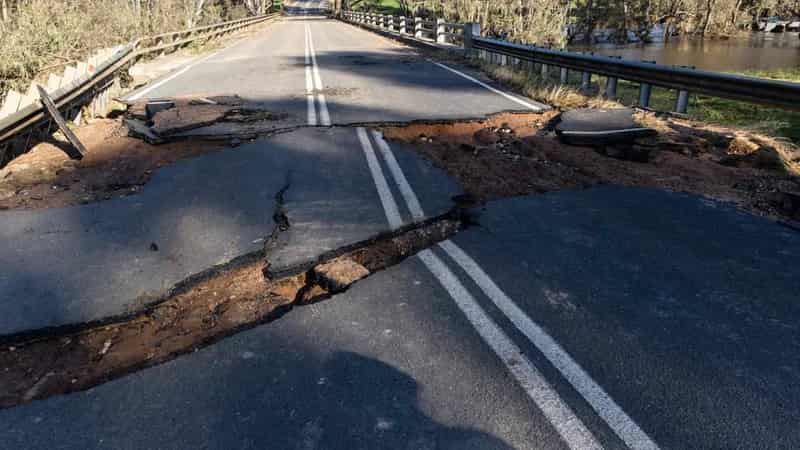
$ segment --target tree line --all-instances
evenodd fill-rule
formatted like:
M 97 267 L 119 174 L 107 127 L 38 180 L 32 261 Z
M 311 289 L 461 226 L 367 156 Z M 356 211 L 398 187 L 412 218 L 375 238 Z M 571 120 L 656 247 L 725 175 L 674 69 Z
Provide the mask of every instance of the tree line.
M 42 78 L 52 71 L 60 71 L 65 66 L 87 58 L 93 51 L 127 42 L 141 36 L 179 30 L 262 13 L 272 4 L 270 0 L 0 0 L 0 100 L 8 89 L 25 89 L 32 80 Z
M 398 0 L 401 12 L 407 15 L 428 15 L 444 17 L 451 21 L 479 21 L 487 33 L 517 41 L 559 46 L 572 42 L 594 43 L 598 30 L 611 31 L 611 40 L 626 41 L 632 38 L 646 41 L 652 38 L 653 30 L 663 30 L 666 39 L 675 34 L 706 36 L 728 36 L 751 27 L 757 19 L 771 16 L 800 17 L 800 0 Z M 386 0 L 353 0 L 350 5 L 378 10 Z

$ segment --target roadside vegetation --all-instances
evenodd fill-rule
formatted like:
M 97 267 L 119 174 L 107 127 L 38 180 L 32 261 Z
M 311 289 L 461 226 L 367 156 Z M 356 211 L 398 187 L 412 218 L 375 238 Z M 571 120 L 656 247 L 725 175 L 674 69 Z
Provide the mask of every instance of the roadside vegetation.
M 259 13 L 269 5 L 269 0 L 0 0 L 0 101 L 9 89 L 24 91 L 33 80 L 45 78 L 49 73 L 62 71 L 64 67 L 87 58 L 93 51 L 127 42 L 141 36 L 179 30 L 227 20 L 231 20 Z
M 653 38 L 656 29 L 669 32 L 663 35 L 668 40 L 672 34 L 726 37 L 751 28 L 758 19 L 771 16 L 800 17 L 800 0 L 492 0 L 350 0 L 350 7 L 388 14 L 405 15 L 429 15 L 459 22 L 480 22 L 488 33 L 514 41 L 562 47 L 569 43 L 581 42 L 592 45 L 598 37 L 598 33 L 615 42 L 626 41 L 632 37 L 645 42 Z
M 586 92 L 580 91 L 580 73 L 570 73 L 569 85 L 560 85 L 559 74 L 554 71 L 548 79 L 543 79 L 539 70 L 526 70 L 521 67 L 501 66 L 473 60 L 473 62 L 495 79 L 530 97 L 563 109 L 582 107 L 610 107 L 623 105 L 632 106 L 638 104 L 639 92 L 639 84 L 619 81 L 617 88 L 618 97 L 614 100 L 605 99 L 603 95 L 606 81 L 605 77 L 593 77 L 591 88 Z M 707 123 L 742 128 L 775 137 L 787 139 L 795 144 L 800 144 L 800 112 L 789 111 L 761 106 L 730 100 L 697 95 L 691 95 L 687 117 Z M 676 100 L 676 91 L 653 87 L 650 108 L 659 111 L 673 111 Z M 794 81 L 800 81 L 800 67 L 773 71 L 751 71 L 739 73 L 743 75 Z

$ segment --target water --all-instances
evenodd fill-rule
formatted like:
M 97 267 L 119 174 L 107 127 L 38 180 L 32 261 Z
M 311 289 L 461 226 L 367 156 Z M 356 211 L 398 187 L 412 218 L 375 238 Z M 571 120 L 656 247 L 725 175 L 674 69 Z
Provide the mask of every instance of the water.
M 800 35 L 793 33 L 755 33 L 747 37 L 724 40 L 707 40 L 684 38 L 676 38 L 667 43 L 617 45 L 609 44 L 597 44 L 591 50 L 596 54 L 621 56 L 625 59 L 655 61 L 662 64 L 672 65 L 693 66 L 702 69 L 717 71 L 738 71 L 752 69 L 776 69 L 800 66 Z M 569 50 L 585 51 L 585 47 L 575 46 Z

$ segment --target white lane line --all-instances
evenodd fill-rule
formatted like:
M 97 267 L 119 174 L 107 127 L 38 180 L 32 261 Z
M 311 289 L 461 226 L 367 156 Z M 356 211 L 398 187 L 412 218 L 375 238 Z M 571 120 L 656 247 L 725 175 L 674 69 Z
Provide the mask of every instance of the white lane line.
M 397 162 L 390 147 L 380 132 L 373 130 L 372 135 L 401 193 L 407 205 L 412 217 L 416 222 L 424 219 L 425 215 L 418 199 L 415 193 L 408 182 L 401 168 Z
M 425 265 L 450 295 L 481 337 L 498 356 L 508 370 L 547 418 L 565 442 L 571 449 L 580 450 L 604 448 L 562 399 L 530 361 L 514 343 L 486 313 L 449 268 L 431 250 L 423 250 L 418 255 Z M 357 127 L 357 133 L 388 220 L 394 230 L 403 224 L 397 204 L 385 178 L 364 127 Z M 398 164 L 397 169 L 403 179 L 402 171 Z
M 363 150 L 382 205 L 391 228 L 396 229 L 402 226 L 403 222 L 396 203 L 387 182 L 385 178 L 366 131 L 363 127 L 357 127 L 357 134 Z
M 181 75 L 197 65 L 217 55 L 225 49 L 220 50 L 189 64 L 171 75 L 161 80 L 126 98 L 128 101 L 135 101 L 152 91 Z
M 569 382 L 586 400 L 598 414 L 631 449 L 659 449 L 657 445 L 622 409 L 551 336 L 525 314 L 499 287 L 475 260 L 450 240 L 438 244 L 450 257 L 464 269 L 486 295 L 562 374 Z
M 481 337 L 500 358 L 505 366 L 548 419 L 565 442 L 572 449 L 602 449 L 602 446 L 569 407 L 563 401 L 531 362 L 513 342 L 487 314 L 448 267 L 431 250 L 425 249 L 417 255 L 447 291 Z
M 511 300 L 476 262 L 452 241 L 448 240 L 438 244 L 471 277 L 484 293 L 539 350 L 568 381 L 587 401 L 598 414 L 631 449 L 659 449 L 657 445 L 590 376 L 551 336 L 532 320 Z M 401 192 L 406 200 L 410 211 L 424 217 L 422 209 L 416 196 L 393 155 L 391 148 L 379 132 L 371 131 Z
M 309 126 L 317 126 L 317 118 L 314 99 L 314 89 L 312 77 L 311 63 L 309 47 L 309 33 L 308 26 L 306 23 L 304 28 L 305 32 L 305 48 L 304 52 L 305 58 L 306 92 L 307 102 L 307 120 Z
M 431 60 L 432 63 L 442 68 L 462 77 L 479 85 L 518 104 L 519 104 L 534 111 L 542 111 L 546 108 L 542 105 L 537 105 L 521 99 L 508 93 L 495 88 L 475 78 L 460 71 L 443 64 Z
M 235 42 L 230 45 L 200 59 L 192 62 L 178 71 L 159 81 L 130 96 L 124 98 L 129 101 L 134 101 L 139 99 L 143 96 L 186 72 L 192 68 L 222 53 L 230 50 L 238 46 L 242 43 L 247 41 L 249 38 L 244 38 Z
M 321 91 L 323 90 L 323 84 L 321 80 L 320 74 L 313 42 L 313 36 L 310 29 L 310 25 L 306 24 L 309 42 L 309 46 L 313 68 L 314 81 L 317 92 L 317 98 L 319 103 L 320 113 L 320 121 L 322 125 L 327 126 L 331 125 L 331 121 L 325 97 Z

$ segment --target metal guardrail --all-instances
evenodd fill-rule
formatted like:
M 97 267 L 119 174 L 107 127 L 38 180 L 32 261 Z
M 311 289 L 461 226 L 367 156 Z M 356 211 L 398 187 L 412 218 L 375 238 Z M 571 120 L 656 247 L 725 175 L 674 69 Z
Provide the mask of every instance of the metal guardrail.
M 551 67 L 580 71 L 584 74 L 597 74 L 609 77 L 605 93 L 610 97 L 615 97 L 617 80 L 621 79 L 640 83 L 640 103 L 648 107 L 650 87 L 655 86 L 678 90 L 680 95 L 675 109 L 684 113 L 689 92 L 794 110 L 800 111 L 800 83 L 766 79 L 659 64 L 626 60 L 610 57 L 564 51 L 511 43 L 504 41 L 474 36 L 467 40 L 469 49 L 486 52 L 541 64 L 545 72 Z M 586 75 L 583 75 L 582 84 L 588 84 Z
M 144 55 L 161 52 L 183 46 L 198 40 L 209 39 L 259 23 L 273 19 L 281 14 L 274 13 L 234 20 L 212 25 L 140 38 L 130 43 L 99 65 L 93 73 L 82 76 L 51 94 L 58 109 L 64 111 L 80 107 L 99 92 L 106 90 L 111 84 L 117 72 Z M 36 102 L 0 120 L 0 168 L 7 162 L 6 155 L 13 140 L 23 135 L 23 146 L 27 147 L 31 136 L 40 127 L 50 122 L 40 102 Z M 17 153 L 25 152 L 27 148 Z
M 463 35 L 463 24 L 448 23 L 441 19 L 426 19 L 419 17 L 410 17 L 378 14 L 366 12 L 350 11 L 343 11 L 342 15 L 345 19 L 368 27 L 408 36 L 425 41 L 446 44 L 460 43 Z
M 616 99 L 618 79 L 640 83 L 638 105 L 645 107 L 649 106 L 653 86 L 677 90 L 675 112 L 686 113 L 688 106 L 689 92 L 791 110 L 800 111 L 800 83 L 766 79 L 645 62 L 626 60 L 614 57 L 572 52 L 514 43 L 480 36 L 480 25 L 475 23 L 459 24 L 447 23 L 440 19 L 432 22 L 416 18 L 401 17 L 401 28 L 388 31 L 406 35 L 428 42 L 423 35 L 434 34 L 436 43 L 462 42 L 468 55 L 491 60 L 500 64 L 507 64 L 525 61 L 539 65 L 538 69 L 545 78 L 550 78 L 552 68 L 559 68 L 559 83 L 566 84 L 569 80 L 569 71 L 581 72 L 581 88 L 589 88 L 593 74 L 606 76 L 605 96 Z M 394 17 L 354 11 L 345 11 L 341 14 L 344 19 L 371 27 L 386 30 L 382 17 Z M 435 23 L 435 28 L 426 28 L 424 24 Z

